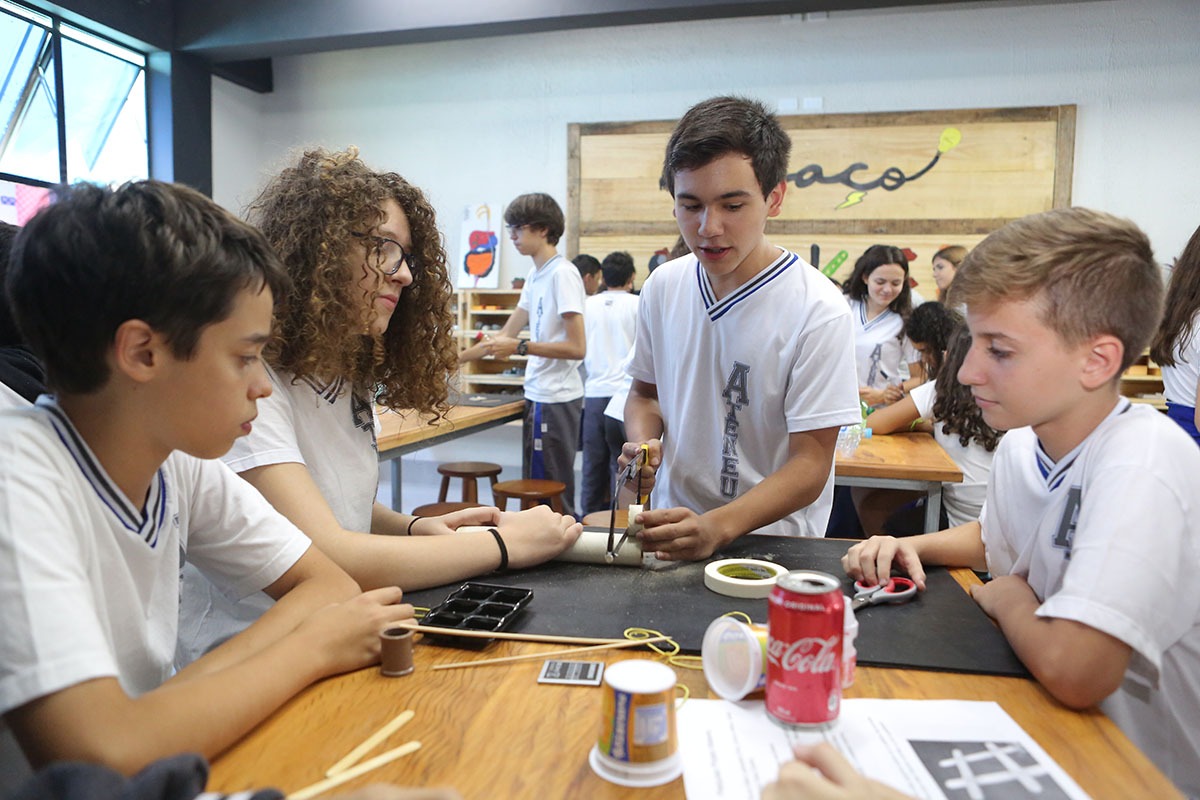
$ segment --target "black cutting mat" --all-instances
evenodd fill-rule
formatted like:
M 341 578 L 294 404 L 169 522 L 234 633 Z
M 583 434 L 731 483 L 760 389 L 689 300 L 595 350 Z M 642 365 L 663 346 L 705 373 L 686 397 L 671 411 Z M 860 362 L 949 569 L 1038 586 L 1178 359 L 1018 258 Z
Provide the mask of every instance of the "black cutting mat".
M 703 585 L 704 562 L 675 562 L 650 569 L 553 562 L 526 570 L 481 578 L 485 582 L 533 589 L 534 598 L 510 630 L 532 633 L 619 639 L 627 627 L 646 627 L 672 636 L 686 653 L 699 654 L 704 631 L 713 619 L 731 610 L 745 611 L 756 623 L 767 621 L 767 600 L 742 600 L 715 594 Z M 907 604 L 874 606 L 859 610 L 858 662 L 865 665 L 1029 677 L 999 630 L 945 569 L 929 568 L 926 591 Z M 839 560 L 852 541 L 747 535 L 711 559 L 735 557 L 771 561 L 792 569 L 817 569 L 842 578 L 845 594 L 853 594 L 852 582 L 843 574 Z M 406 593 L 405 601 L 429 608 L 440 603 L 454 586 Z

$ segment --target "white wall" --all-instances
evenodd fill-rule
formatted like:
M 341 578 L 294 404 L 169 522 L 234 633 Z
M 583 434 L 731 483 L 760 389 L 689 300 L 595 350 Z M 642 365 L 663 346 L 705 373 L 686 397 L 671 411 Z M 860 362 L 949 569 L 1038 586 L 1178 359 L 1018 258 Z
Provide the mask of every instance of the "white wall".
M 1131 217 L 1149 233 L 1160 261 L 1173 260 L 1200 221 L 1200 2 L 1193 0 L 1098 0 L 1066 3 L 1000 2 L 991 5 L 832 13 L 818 21 L 796 15 L 608 28 L 360 50 L 276 59 L 274 94 L 259 96 L 218 80 L 214 87 L 214 188 L 217 201 L 240 210 L 265 175 L 295 146 L 316 143 L 335 148 L 356 143 L 368 163 L 400 172 L 431 194 L 449 242 L 456 242 L 462 208 L 468 203 L 546 190 L 566 205 L 567 123 L 677 118 L 692 103 L 719 93 L 747 93 L 771 103 L 820 96 L 824 113 L 1078 104 L 1073 202 Z M 528 268 L 506 242 L 501 281 Z

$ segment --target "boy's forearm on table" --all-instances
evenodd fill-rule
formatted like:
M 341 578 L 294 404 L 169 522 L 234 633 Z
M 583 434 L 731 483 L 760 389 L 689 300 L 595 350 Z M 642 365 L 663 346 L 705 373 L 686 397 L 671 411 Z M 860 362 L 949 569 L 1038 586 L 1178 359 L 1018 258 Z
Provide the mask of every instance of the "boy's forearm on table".
M 962 525 L 932 533 L 907 538 L 923 564 L 951 567 L 965 567 L 980 571 L 987 570 L 985 553 L 981 537 L 981 529 L 978 521 L 972 521 Z

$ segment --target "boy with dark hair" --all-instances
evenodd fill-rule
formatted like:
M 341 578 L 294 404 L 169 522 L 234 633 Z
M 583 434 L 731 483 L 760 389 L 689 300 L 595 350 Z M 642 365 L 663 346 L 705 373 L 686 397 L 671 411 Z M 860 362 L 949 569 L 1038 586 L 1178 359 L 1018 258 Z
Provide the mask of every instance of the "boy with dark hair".
M 602 278 L 600 261 L 588 254 L 580 254 L 571 260 L 580 273 L 587 297 L 594 295 L 603 288 L 604 284 Z
M 357 586 L 247 484 L 214 460 L 251 429 L 257 399 L 271 392 L 260 354 L 270 335 L 273 299 L 286 284 L 286 274 L 261 234 L 188 188 L 146 181 L 112 190 L 83 184 L 65 190 L 18 235 L 6 285 L 20 329 L 43 364 L 54 396 L 42 396 L 34 406 L 0 413 L 0 598 L 0 711 L 31 764 L 76 760 L 106 764 L 129 775 L 156 758 L 190 750 L 214 757 L 306 685 L 320 678 L 367 665 L 378 657 L 380 631 L 413 613 L 393 587 L 361 595 Z M 178 617 L 180 567 L 184 554 L 234 596 L 264 590 L 279 602 L 259 622 L 172 678 Z M 9 742 L 0 741 L 0 783 L 20 778 L 27 766 Z
M 1007 432 L 997 449 L 980 521 L 904 540 L 877 536 L 850 549 L 842 561 L 848 573 L 870 584 L 889 576 L 895 564 L 924 588 L 924 563 L 991 571 L 993 579 L 972 592 L 982 609 L 995 619 L 1022 661 L 1053 696 L 1074 709 L 1098 704 L 1188 796 L 1200 796 L 1200 597 L 1193 588 L 1200 564 L 1200 453 L 1187 435 L 1152 407 L 1132 405 L 1118 392 L 1121 373 L 1144 349 L 1158 322 L 1163 294 L 1161 277 L 1146 236 L 1130 221 L 1073 207 L 1036 214 L 1011 223 L 991 235 L 967 256 L 955 278 L 951 299 L 965 303 L 973 344 L 957 376 L 970 387 L 988 425 Z
M 460 362 L 491 356 L 504 359 L 515 355 L 528 357 L 524 378 L 525 410 L 523 440 L 523 477 L 557 480 L 565 484 L 563 512 L 575 516 L 574 458 L 578 448 L 583 399 L 583 382 L 578 368 L 587 351 L 582 310 L 586 296 L 578 270 L 557 252 L 556 246 L 564 231 L 563 213 L 556 200 L 544 193 L 520 195 L 509 204 L 504 216 L 511 240 L 518 251 L 533 260 L 533 270 L 528 274 L 516 309 L 497 335 L 459 353 Z M 517 337 L 528 324 L 531 334 L 526 341 Z
M 584 395 L 583 438 L 583 477 L 582 502 L 584 514 L 609 509 L 618 459 L 625 439 L 622 421 L 606 416 L 605 411 L 614 395 L 626 392 L 628 379 L 624 370 L 624 364 L 632 348 L 637 324 L 638 296 L 631 293 L 635 269 L 632 256 L 626 252 L 614 252 L 605 257 L 602 266 L 606 291 L 588 298 L 585 307 L 584 319 L 588 347 L 584 364 L 587 372 Z
M 633 379 L 624 419 L 629 439 L 621 459 L 624 464 L 647 442 L 651 452 L 645 478 L 659 471 L 654 510 L 641 514 L 643 547 L 666 559 L 702 559 L 749 531 L 796 536 L 823 536 L 832 502 L 834 446 L 840 426 L 859 422 L 850 315 L 837 290 L 815 269 L 765 238 L 766 221 L 781 212 L 791 139 L 761 102 L 720 96 L 696 105 L 683 116 L 668 141 L 661 184 L 674 196 L 674 214 L 690 254 L 660 266 L 643 285 L 634 357 L 628 371 Z

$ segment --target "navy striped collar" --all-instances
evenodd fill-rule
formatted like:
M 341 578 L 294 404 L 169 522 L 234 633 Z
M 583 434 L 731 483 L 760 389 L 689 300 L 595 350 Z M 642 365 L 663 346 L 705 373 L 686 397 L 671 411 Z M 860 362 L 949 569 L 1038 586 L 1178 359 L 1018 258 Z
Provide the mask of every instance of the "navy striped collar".
M 161 466 L 156 472 L 147 495 L 144 511 L 137 509 L 109 477 L 83 438 L 51 395 L 40 395 L 35 404 L 48 415 L 52 428 L 75 462 L 81 474 L 91 487 L 101 502 L 125 529 L 136 535 L 152 548 L 156 546 L 164 522 L 167 505 L 167 490 L 165 477 Z
M 782 274 L 798 261 L 798 256 L 781 248 L 781 253 L 776 260 L 726 297 L 718 301 L 707 273 L 697 259 L 695 267 L 696 278 L 700 295 L 710 320 L 714 322 L 718 320 L 734 307 L 745 300 Z
M 1057 463 L 1046 452 L 1040 439 L 1036 439 L 1035 456 L 1037 467 L 1048 490 L 1053 491 L 1058 488 L 1093 434 L 1113 418 L 1127 411 L 1133 406 L 1127 398 L 1121 397 L 1112 411 L 1083 441 Z
M 346 382 L 344 378 L 339 377 L 330 382 L 322 382 L 311 376 L 306 376 L 300 380 L 309 386 L 317 396 L 329 404 L 334 404 L 342 392 Z
M 871 320 L 867 320 L 868 304 L 866 300 L 858 301 L 859 321 L 864 331 L 870 329 L 887 320 L 889 316 L 896 313 L 889 307 L 885 308 L 884 311 Z

